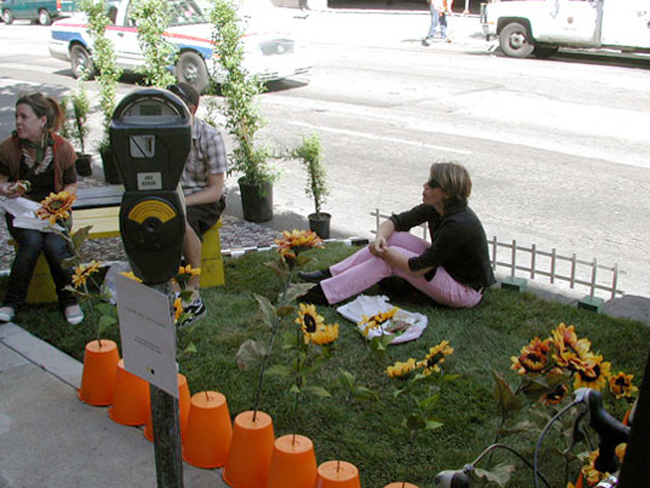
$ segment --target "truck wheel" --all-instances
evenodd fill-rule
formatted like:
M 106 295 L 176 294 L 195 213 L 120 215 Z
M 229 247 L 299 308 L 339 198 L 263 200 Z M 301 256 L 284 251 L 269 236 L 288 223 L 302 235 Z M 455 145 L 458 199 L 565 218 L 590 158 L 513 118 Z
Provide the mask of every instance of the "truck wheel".
M 87 49 L 77 43 L 71 48 L 70 54 L 72 74 L 74 78 L 80 78 L 85 75 L 87 79 L 93 79 L 95 72 L 94 64 Z
M 548 58 L 558 52 L 559 47 L 555 46 L 537 46 L 534 48 L 533 55 L 538 58 L 543 59 Z
M 206 64 L 202 57 L 195 53 L 191 52 L 183 52 L 180 56 L 176 64 L 175 72 L 177 81 L 187 83 L 193 86 L 199 93 L 203 93 L 208 85 L 208 76 Z
M 8 25 L 12 24 L 13 20 L 13 16 L 10 10 L 6 9 L 5 9 L 2 14 L 3 21 Z
M 513 22 L 506 25 L 502 30 L 499 36 L 500 46 L 504 53 L 508 56 L 519 58 L 524 58 L 529 56 L 533 51 L 535 47 L 534 43 L 529 40 L 528 34 L 526 29 L 523 25 Z
M 39 11 L 39 17 L 38 17 L 40 25 L 50 25 L 52 21 L 51 17 L 49 13 L 46 9 L 43 9 Z

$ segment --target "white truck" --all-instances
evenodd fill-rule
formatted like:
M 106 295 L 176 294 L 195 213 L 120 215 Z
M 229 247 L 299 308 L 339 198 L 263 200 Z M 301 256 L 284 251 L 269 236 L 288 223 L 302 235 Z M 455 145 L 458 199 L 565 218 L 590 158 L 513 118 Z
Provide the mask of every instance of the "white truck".
M 490 0 L 490 3 L 482 4 L 481 19 L 484 32 L 488 39 L 497 35 L 502 50 L 506 55 L 521 58 L 534 54 L 539 57 L 549 56 L 561 47 L 607 49 L 623 52 L 650 53 L 650 0 L 522 0 L 508 1 Z

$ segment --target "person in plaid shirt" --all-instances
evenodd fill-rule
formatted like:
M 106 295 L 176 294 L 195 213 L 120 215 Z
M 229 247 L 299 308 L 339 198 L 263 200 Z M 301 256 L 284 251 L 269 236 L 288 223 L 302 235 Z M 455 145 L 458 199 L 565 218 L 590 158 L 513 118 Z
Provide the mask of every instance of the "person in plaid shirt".
M 201 268 L 201 242 L 203 234 L 217 222 L 225 207 L 224 177 L 227 171 L 227 156 L 225 146 L 220 133 L 216 128 L 195 116 L 199 103 L 199 93 L 188 83 L 179 83 L 168 88 L 185 102 L 192 115 L 192 142 L 180 183 L 186 201 L 186 229 L 184 247 L 185 262 L 195 268 Z M 185 325 L 205 315 L 206 308 L 199 294 L 199 276 L 193 276 L 186 285 L 186 289 L 193 291 L 192 297 L 189 302 L 183 304 L 184 311 L 189 317 L 180 325 Z

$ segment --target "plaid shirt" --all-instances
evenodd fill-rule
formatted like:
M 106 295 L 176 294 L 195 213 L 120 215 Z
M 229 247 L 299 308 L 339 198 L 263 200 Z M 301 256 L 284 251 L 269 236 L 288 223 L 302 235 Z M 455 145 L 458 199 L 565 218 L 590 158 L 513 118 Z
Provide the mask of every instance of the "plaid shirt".
M 223 140 L 218 130 L 201 119 L 194 117 L 192 128 L 192 142 L 191 147 L 180 182 L 185 195 L 191 195 L 208 187 L 208 176 L 212 174 L 227 173 L 227 155 Z

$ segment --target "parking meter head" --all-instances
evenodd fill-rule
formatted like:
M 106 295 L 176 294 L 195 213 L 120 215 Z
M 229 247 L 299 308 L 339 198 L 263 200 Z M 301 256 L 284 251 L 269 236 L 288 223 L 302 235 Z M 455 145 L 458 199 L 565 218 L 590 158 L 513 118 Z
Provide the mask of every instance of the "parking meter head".
M 125 189 L 120 211 L 120 227 L 123 243 L 131 265 L 138 276 L 147 284 L 162 284 L 177 274 L 183 247 L 185 228 L 185 214 L 177 188 L 191 144 L 191 118 L 186 105 L 178 96 L 166 90 L 152 88 L 134 91 L 122 99 L 114 112 L 110 127 L 111 146 Z

